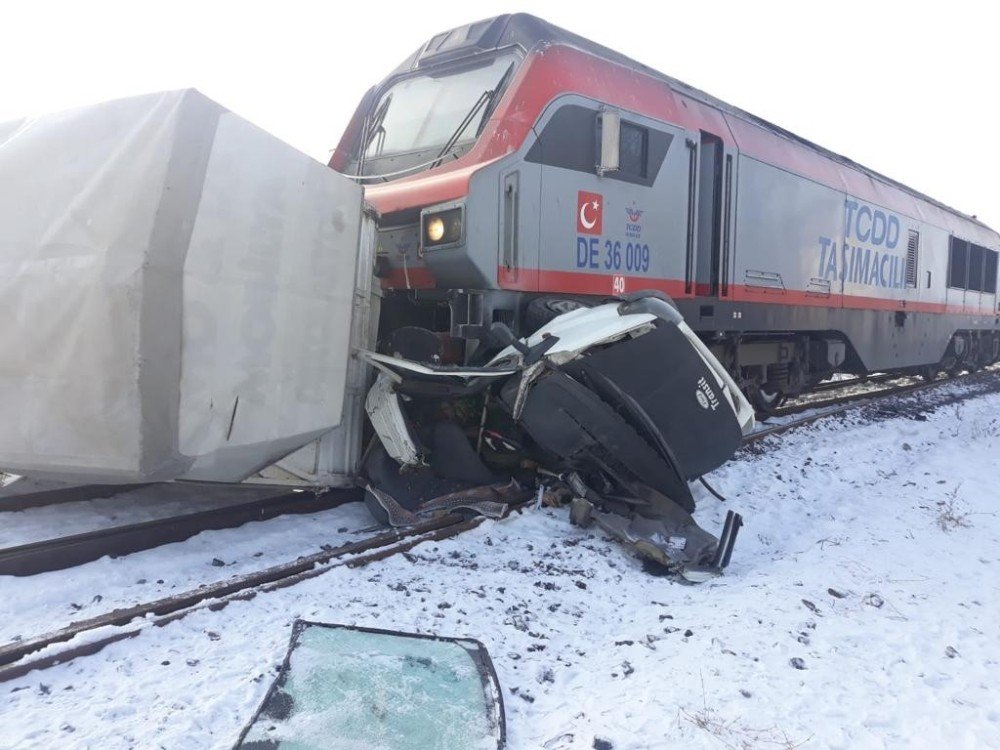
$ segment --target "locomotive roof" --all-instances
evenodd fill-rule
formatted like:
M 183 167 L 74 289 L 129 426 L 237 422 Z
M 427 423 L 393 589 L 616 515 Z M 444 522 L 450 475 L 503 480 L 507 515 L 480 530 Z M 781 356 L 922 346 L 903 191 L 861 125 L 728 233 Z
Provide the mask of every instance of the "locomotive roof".
M 436 35 L 403 63 L 394 73 L 400 73 L 432 63 L 467 54 L 476 49 L 483 51 L 516 44 L 528 51 L 544 42 L 570 45 L 661 80 L 678 92 L 786 138 L 820 154 L 824 157 L 859 171 L 885 184 L 895 187 L 992 232 L 992 228 L 975 218 L 955 209 L 908 186 L 759 117 L 613 50 L 557 26 L 530 14 L 517 13 L 503 15 L 480 21 Z

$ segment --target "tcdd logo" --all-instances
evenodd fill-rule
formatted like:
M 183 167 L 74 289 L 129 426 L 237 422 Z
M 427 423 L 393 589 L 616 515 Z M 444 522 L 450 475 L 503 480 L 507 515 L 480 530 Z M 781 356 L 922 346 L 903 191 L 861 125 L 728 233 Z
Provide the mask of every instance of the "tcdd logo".
M 626 237 L 634 239 L 641 239 L 642 226 L 641 222 L 644 211 L 638 208 L 634 205 L 626 207 L 626 222 L 625 227 Z
M 601 235 L 603 220 L 603 199 L 602 195 L 585 191 L 578 191 L 577 220 L 577 233 L 584 234 Z

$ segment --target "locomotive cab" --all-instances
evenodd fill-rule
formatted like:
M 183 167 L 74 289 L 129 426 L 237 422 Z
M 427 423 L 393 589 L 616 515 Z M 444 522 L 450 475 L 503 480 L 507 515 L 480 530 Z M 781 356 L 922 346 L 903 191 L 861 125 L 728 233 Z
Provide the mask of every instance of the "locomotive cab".
M 469 184 L 479 170 L 504 155 L 506 134 L 498 133 L 496 113 L 525 61 L 525 49 L 505 34 L 507 16 L 457 28 L 433 37 L 365 96 L 331 161 L 331 166 L 366 185 L 366 197 L 380 213 L 378 270 L 389 293 L 385 313 L 391 322 L 396 302 L 392 290 L 483 289 L 496 287 L 496 263 L 484 264 L 481 258 L 495 246 L 497 219 L 477 209 L 482 200 Z M 421 296 L 425 315 L 408 309 L 406 320 L 425 319 L 432 328 L 445 300 L 442 295 L 404 294 L 411 301 Z M 475 194 L 476 205 L 470 205 L 469 195 Z
M 361 182 L 380 216 L 378 271 L 387 294 L 383 310 L 383 341 L 400 327 L 416 325 L 438 333 L 451 344 L 442 353 L 467 364 L 492 350 L 483 335 L 493 323 L 503 323 L 517 336 L 527 336 L 559 314 L 646 287 L 677 297 L 684 288 L 664 280 L 676 275 L 692 250 L 686 233 L 688 166 L 682 131 L 623 108 L 636 84 L 647 87 L 650 100 L 670 92 L 643 73 L 615 63 L 613 76 L 590 68 L 616 54 L 529 16 L 518 13 L 461 27 L 432 38 L 364 97 L 330 165 Z M 661 205 L 646 214 L 646 233 L 664 237 L 659 248 L 642 239 L 644 206 L 652 207 L 652 197 Z M 597 91 L 587 91 L 588 80 L 599 82 Z

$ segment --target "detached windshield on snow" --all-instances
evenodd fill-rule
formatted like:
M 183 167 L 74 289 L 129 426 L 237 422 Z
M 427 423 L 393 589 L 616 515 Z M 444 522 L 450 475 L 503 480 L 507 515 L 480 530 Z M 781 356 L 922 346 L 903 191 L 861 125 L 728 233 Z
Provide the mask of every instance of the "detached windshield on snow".
M 474 140 L 489 106 L 475 107 L 484 95 L 496 89 L 517 58 L 513 53 L 495 57 L 484 63 L 434 74 L 417 75 L 400 80 L 385 92 L 373 110 L 365 159 L 442 148 L 453 138 L 471 112 L 473 118 L 464 126 L 455 144 L 467 143 Z

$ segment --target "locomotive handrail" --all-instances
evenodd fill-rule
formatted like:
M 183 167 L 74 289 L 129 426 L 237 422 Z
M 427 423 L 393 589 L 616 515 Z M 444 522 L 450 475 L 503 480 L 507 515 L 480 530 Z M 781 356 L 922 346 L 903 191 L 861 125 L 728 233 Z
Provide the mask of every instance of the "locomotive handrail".
M 832 291 L 832 282 L 828 279 L 824 279 L 816 277 L 811 277 L 807 285 L 806 294 L 827 297 L 831 296 Z
M 779 291 L 783 293 L 786 291 L 782 275 L 776 272 L 747 269 L 745 272 L 744 282 L 746 286 Z M 752 283 L 754 282 L 765 282 L 763 283 Z
M 689 151 L 688 193 L 686 247 L 685 268 L 685 293 L 691 293 L 693 286 L 697 208 L 698 143 L 693 139 L 688 137 L 686 144 Z

